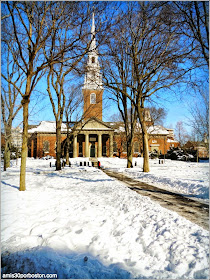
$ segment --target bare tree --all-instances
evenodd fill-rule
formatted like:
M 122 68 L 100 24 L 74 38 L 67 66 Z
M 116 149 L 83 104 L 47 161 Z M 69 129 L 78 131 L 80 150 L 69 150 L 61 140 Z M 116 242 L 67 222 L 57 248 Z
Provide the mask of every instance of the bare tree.
M 126 30 L 124 27 L 124 22 L 121 18 L 117 17 L 116 22 L 112 29 L 112 34 L 110 39 L 106 41 L 108 51 L 104 57 L 103 65 L 104 73 L 104 83 L 107 88 L 111 91 L 112 95 L 112 99 L 116 102 L 122 119 L 124 123 L 127 147 L 127 166 L 129 169 L 132 165 L 133 147 L 133 143 L 135 128 L 137 120 L 137 112 L 135 108 L 128 98 L 129 93 L 132 99 L 133 95 L 131 73 L 131 63 L 129 53 L 127 37 Z
M 209 67 L 209 1 L 174 1 L 173 4 L 175 8 L 174 13 L 177 13 L 179 16 L 180 30 L 183 35 L 190 40 L 195 47 L 194 58 L 195 60 L 196 56 L 198 60 L 200 58 L 204 59 L 206 66 Z
M 179 142 L 181 147 L 183 147 L 185 143 L 186 143 L 189 138 L 189 136 L 186 130 L 182 121 L 181 121 L 177 122 L 177 123 L 175 127 L 175 134 L 176 138 Z
M 190 116 L 188 123 L 193 130 L 193 133 L 196 137 L 198 141 L 204 141 L 206 144 L 207 149 L 208 149 L 209 135 L 209 94 L 207 89 L 202 88 L 201 84 L 197 89 L 196 94 L 197 92 L 197 95 L 195 99 L 194 97 L 194 102 L 191 103 L 189 108 Z
M 14 37 L 14 45 L 18 51 L 13 56 L 13 58 L 18 67 L 22 70 L 26 78 L 25 85 L 25 90 L 23 94 L 21 103 L 23 107 L 23 133 L 21 159 L 20 182 L 20 190 L 23 191 L 26 189 L 25 180 L 28 134 L 28 109 L 31 95 L 35 86 L 42 76 L 44 70 L 51 65 L 58 63 L 59 60 L 63 58 L 65 53 L 72 47 L 72 41 L 61 48 L 54 48 L 54 51 L 50 53 L 51 48 L 43 48 L 49 40 L 52 34 L 55 34 L 54 30 L 57 30 L 57 33 L 62 32 L 59 28 L 63 23 L 67 23 L 71 14 L 71 8 L 76 2 L 64 2 L 54 1 L 44 2 L 40 1 L 36 2 L 35 1 L 31 2 L 6 1 L 2 3 L 2 8 L 5 12 L 3 13 L 9 15 L 6 19 L 11 27 L 8 33 L 12 33 Z
M 59 25 L 59 30 L 62 30 L 59 35 L 57 27 L 54 29 L 51 35 L 50 48 L 50 54 L 54 55 L 55 50 L 65 48 L 68 44 L 68 52 L 62 54 L 60 59 L 57 64 L 49 63 L 49 70 L 47 78 L 47 82 L 48 86 L 47 89 L 50 99 L 52 105 L 53 111 L 56 121 L 56 170 L 61 170 L 61 126 L 63 119 L 64 109 L 65 111 L 66 93 L 64 87 L 66 79 L 69 75 L 73 75 L 77 69 L 78 65 L 89 51 L 92 39 L 88 41 L 90 32 L 87 27 L 87 23 L 89 22 L 89 18 L 90 14 L 81 4 L 74 3 L 70 5 L 72 10 L 67 9 L 69 14 L 71 11 L 72 17 L 68 22 L 63 24 L 63 26 Z M 52 61 L 51 57 L 52 56 L 48 57 L 49 61 Z M 49 42 L 47 42 L 46 48 L 48 48 Z M 83 13 L 81 12 L 81 8 L 83 8 Z M 66 12 L 66 7 L 63 11 Z
M 75 119 L 77 124 L 80 119 L 81 119 L 80 112 L 83 99 L 79 88 L 74 86 L 70 86 L 72 87 L 67 89 L 66 100 L 66 105 L 64 111 L 67 130 L 66 147 L 66 164 L 69 165 L 69 157 L 70 145 L 72 144 L 71 139 L 71 137 L 75 129 Z M 74 123 L 73 120 L 73 116 L 74 118 Z
M 164 121 L 164 119 L 165 119 L 167 115 L 167 111 L 163 108 L 159 108 L 152 106 L 150 107 L 149 108 L 150 114 L 152 121 L 155 125 L 163 125 Z
M 148 138 L 147 125 L 144 114 L 146 103 L 153 95 L 158 95 L 169 89 L 178 83 L 182 82 L 184 77 L 186 77 L 193 67 L 190 63 L 186 64 L 187 59 L 191 56 L 192 49 L 187 43 L 183 44 L 180 36 L 177 31 L 177 19 L 172 12 L 170 3 L 164 2 L 128 2 L 126 8 L 124 6 L 121 14 L 124 28 L 126 34 L 125 38 L 121 36 L 122 40 L 115 47 L 117 50 L 127 42 L 126 46 L 130 64 L 130 72 L 133 76 L 128 85 L 131 89 L 125 93 L 136 110 L 142 131 L 144 159 L 143 172 L 149 172 L 149 157 Z M 167 17 L 164 16 L 167 12 Z
M 22 78 L 22 74 L 17 68 L 11 56 L 10 47 L 11 41 L 7 41 L 8 44 L 5 46 L 4 44 L 4 56 L 6 53 L 5 63 L 1 74 L 3 79 L 1 85 L 2 89 L 1 96 L 1 107 L 2 119 L 4 127 L 5 146 L 4 155 L 4 170 L 10 166 L 10 158 L 12 130 L 12 125 L 13 121 L 20 110 L 22 106 L 20 100 L 20 93 L 16 88 L 22 88 L 24 81 Z

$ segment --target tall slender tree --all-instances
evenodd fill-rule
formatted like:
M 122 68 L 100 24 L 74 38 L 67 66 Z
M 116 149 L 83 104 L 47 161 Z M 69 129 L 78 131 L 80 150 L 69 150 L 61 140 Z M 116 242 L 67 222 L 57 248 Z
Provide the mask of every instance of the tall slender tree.
M 69 165 L 70 147 L 71 143 L 72 144 L 71 140 L 71 136 L 74 131 L 76 127 L 75 123 L 77 124 L 82 118 L 81 114 L 80 113 L 82 110 L 81 106 L 82 104 L 83 98 L 79 88 L 75 86 L 72 86 L 67 89 L 65 110 L 64 111 L 67 131 L 66 146 L 66 164 Z M 74 118 L 74 123 L 73 120 L 73 116 Z
M 67 23 L 71 14 L 72 6 L 76 2 L 44 1 L 20 1 L 22 2 L 14 1 L 6 1 L 2 3 L 2 8 L 8 17 L 4 20 L 8 20 L 8 26 L 11 26 L 7 33 L 12 33 L 14 38 L 14 44 L 17 50 L 14 54 L 13 58 L 19 69 L 21 69 L 25 76 L 25 89 L 23 93 L 21 102 L 23 109 L 23 127 L 22 146 L 21 159 L 20 182 L 20 190 L 23 191 L 26 189 L 25 175 L 26 169 L 27 147 L 28 137 L 28 118 L 29 114 L 28 111 L 30 98 L 35 86 L 42 76 L 45 69 L 51 65 L 56 63 L 63 58 L 64 54 L 72 48 L 72 41 L 66 44 L 62 47 L 56 48 L 55 46 L 53 53 L 51 52 L 51 48 L 44 47 L 51 37 L 51 34 L 55 34 L 55 29 L 57 33 L 62 32 L 61 25 Z M 74 26 L 74 28 L 78 28 L 78 26 Z
M 65 83 L 68 76 L 72 75 L 78 65 L 89 51 L 89 49 L 92 41 L 88 40 L 90 32 L 86 25 L 89 23 L 90 13 L 82 3 L 68 3 L 68 5 L 64 4 L 64 13 L 68 12 L 68 16 L 72 15 L 68 21 L 59 25 L 59 30 L 56 28 L 52 31 L 50 39 L 45 46 L 44 49 L 48 49 L 50 43 L 50 57 L 45 51 L 49 64 L 49 68 L 47 78 L 47 88 L 56 122 L 56 170 L 61 170 L 61 129 L 66 103 Z M 68 45 L 68 52 L 63 52 L 59 60 L 56 64 L 52 63 L 54 54 L 58 50 L 66 49 Z M 61 12 L 57 7 L 57 13 Z
M 8 40 L 5 42 L 4 40 L 4 55 L 6 54 L 5 60 L 4 67 L 2 67 L 2 71 L 1 75 L 3 79 L 2 80 L 1 89 L 2 87 L 1 98 L 1 108 L 2 118 L 4 129 L 5 144 L 4 155 L 4 170 L 10 166 L 10 158 L 12 131 L 12 127 L 13 121 L 22 107 L 20 100 L 21 96 L 20 94 L 22 86 L 24 82 L 21 71 L 18 70 L 12 58 L 10 46 L 12 43 L 12 41 Z
M 170 2 L 129 2 L 124 4 L 120 13 L 122 21 L 118 24 L 122 24 L 127 37 L 121 36 L 114 48 L 118 51 L 124 45 L 126 45 L 127 55 L 129 57 L 130 73 L 132 77 L 126 84 L 131 89 L 123 93 L 130 101 L 135 108 L 141 126 L 143 142 L 143 151 L 144 157 L 143 172 L 149 172 L 149 154 L 147 124 L 144 115 L 146 102 L 154 95 L 158 96 L 182 81 L 194 67 L 189 60 L 192 50 L 191 46 L 186 41 L 184 45 L 182 38 L 178 31 L 177 18 L 173 12 L 172 7 Z
M 124 27 L 123 20 L 120 24 L 115 26 L 112 31 L 113 33 L 111 40 L 107 40 L 107 47 L 108 51 L 104 58 L 103 64 L 104 74 L 104 83 L 107 88 L 112 94 L 112 98 L 117 104 L 122 119 L 124 123 L 127 147 L 127 166 L 129 169 L 132 165 L 133 145 L 134 134 L 137 118 L 137 112 L 134 107 L 131 103 L 127 96 L 129 91 L 132 97 L 131 83 L 132 85 L 130 70 L 130 58 L 128 54 L 128 50 L 126 34 Z

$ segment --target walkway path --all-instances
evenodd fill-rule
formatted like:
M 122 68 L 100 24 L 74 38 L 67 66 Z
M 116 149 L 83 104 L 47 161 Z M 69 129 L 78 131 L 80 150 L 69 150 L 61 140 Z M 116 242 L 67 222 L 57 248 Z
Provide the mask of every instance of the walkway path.
M 102 169 L 108 176 L 113 177 L 119 180 L 128 185 L 129 188 L 144 196 L 149 196 L 153 200 L 157 201 L 161 206 L 167 208 L 176 212 L 180 215 L 184 217 L 192 222 L 197 224 L 205 229 L 209 230 L 209 205 L 205 203 L 200 202 L 190 199 L 185 196 L 158 188 L 136 180 L 129 177 L 121 173 L 108 170 Z

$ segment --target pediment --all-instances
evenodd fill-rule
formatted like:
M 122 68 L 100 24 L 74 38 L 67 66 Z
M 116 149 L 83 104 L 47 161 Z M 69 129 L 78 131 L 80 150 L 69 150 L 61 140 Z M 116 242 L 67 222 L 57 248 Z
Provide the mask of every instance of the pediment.
M 113 129 L 108 125 L 102 121 L 94 117 L 92 118 L 91 118 L 86 121 L 81 125 L 80 126 L 80 130 L 81 128 L 82 126 L 82 130 L 107 130 L 112 131 Z

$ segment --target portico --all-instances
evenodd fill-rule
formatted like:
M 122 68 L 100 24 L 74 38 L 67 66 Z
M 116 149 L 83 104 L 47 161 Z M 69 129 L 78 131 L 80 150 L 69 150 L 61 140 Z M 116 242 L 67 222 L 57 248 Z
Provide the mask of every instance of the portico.
M 79 125 L 74 133 L 73 138 L 73 157 L 99 157 L 106 156 L 113 157 L 113 138 L 114 130 L 102 121 L 92 116 L 84 125 Z

